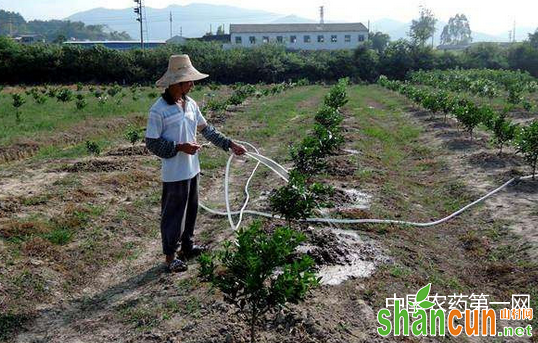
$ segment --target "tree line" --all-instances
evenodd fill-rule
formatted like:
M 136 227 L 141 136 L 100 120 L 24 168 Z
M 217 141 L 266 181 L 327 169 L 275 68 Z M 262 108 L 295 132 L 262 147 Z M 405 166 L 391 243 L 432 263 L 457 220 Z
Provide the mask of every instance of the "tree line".
M 149 84 L 158 79 L 166 69 L 170 54 L 188 53 L 198 69 L 211 75 L 210 81 L 227 84 L 238 82 L 252 83 L 263 82 L 272 83 L 305 78 L 311 81 L 335 81 L 343 77 L 350 77 L 352 81 L 375 81 L 381 74 L 393 79 L 404 79 L 408 72 L 414 70 L 487 68 L 492 69 L 521 69 L 538 78 L 538 47 L 535 42 L 536 38 L 532 34 L 526 42 L 514 44 L 509 47 L 502 47 L 494 43 L 484 43 L 473 46 L 461 52 L 444 52 L 403 40 L 381 44 L 374 50 L 372 42 L 353 50 L 329 51 L 288 51 L 282 46 L 268 44 L 253 48 L 239 48 L 224 50 L 219 43 L 191 41 L 184 45 L 165 45 L 156 49 L 119 51 L 97 46 L 90 48 L 52 44 L 21 45 L 5 37 L 0 37 L 0 84 L 70 83 L 83 82 L 108 83 L 115 82 L 130 84 L 136 83 Z

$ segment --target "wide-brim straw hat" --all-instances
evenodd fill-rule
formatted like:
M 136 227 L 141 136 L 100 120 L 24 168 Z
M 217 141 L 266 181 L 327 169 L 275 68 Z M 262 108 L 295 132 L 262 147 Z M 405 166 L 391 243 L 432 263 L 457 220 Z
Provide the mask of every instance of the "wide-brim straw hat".
M 169 60 L 168 68 L 164 75 L 156 82 L 156 85 L 160 87 L 167 87 L 173 84 L 190 81 L 195 81 L 203 79 L 209 76 L 208 74 L 201 73 L 196 69 L 193 66 L 188 55 L 184 54 L 182 55 L 172 55 Z

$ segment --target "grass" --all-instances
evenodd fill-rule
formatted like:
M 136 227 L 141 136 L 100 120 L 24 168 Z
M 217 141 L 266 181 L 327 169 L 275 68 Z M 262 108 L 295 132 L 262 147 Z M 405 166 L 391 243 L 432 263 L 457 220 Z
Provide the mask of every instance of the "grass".
M 248 110 L 248 113 L 242 113 L 241 115 L 231 119 L 226 127 L 226 133 L 238 137 L 253 144 L 274 150 L 275 155 L 287 156 L 288 150 L 288 143 L 300 141 L 308 132 L 304 129 L 312 127 L 313 119 L 319 105 L 323 99 L 323 95 L 327 92 L 327 89 L 320 86 L 308 86 L 293 89 L 288 91 L 284 94 L 253 103 Z M 240 120 L 249 122 L 255 125 L 249 126 L 240 124 Z M 240 127 L 247 128 L 240 131 L 236 129 L 232 131 L 228 128 L 238 128 Z
M 16 122 L 10 94 L 0 93 L 0 103 L 6 104 L 0 107 L 0 118 L 2 118 L 2 125 L 0 125 L 0 146 L 7 145 L 16 137 L 32 136 L 38 133 L 63 131 L 76 124 L 90 118 L 128 117 L 138 114 L 145 115 L 147 111 L 160 94 L 158 89 L 143 87 L 139 92 L 141 96 L 138 100 L 132 100 L 130 88 L 124 87 L 122 92 L 126 94 L 120 104 L 115 103 L 120 98 L 119 94 L 114 98 L 110 98 L 105 104 L 101 105 L 96 97 L 86 89 L 80 93 L 84 95 L 88 103 L 87 107 L 80 111 L 76 109 L 75 100 L 66 103 L 60 102 L 53 98 L 49 98 L 45 104 L 37 104 L 31 96 L 23 95 L 26 99 L 26 103 L 21 108 L 21 123 Z M 197 90 L 190 96 L 197 98 L 202 96 L 202 90 Z
M 151 304 L 134 304 L 128 303 L 121 306 L 118 310 L 118 314 L 121 320 L 125 323 L 134 326 L 137 330 L 142 331 L 147 331 L 155 327 L 159 324 L 161 320 L 161 316 L 160 309 L 150 305 Z
M 178 297 L 158 300 L 165 300 L 156 302 L 152 299 L 144 298 L 140 300 L 127 302 L 119 306 L 116 311 L 119 318 L 123 323 L 133 326 L 137 330 L 141 332 L 148 331 L 158 326 L 164 321 L 170 320 L 175 315 L 180 314 L 188 316 L 192 318 L 200 318 L 201 301 L 195 296 L 188 296 L 185 300 Z
M 39 216 L 27 218 L 15 226 L 20 237 L 9 243 L 9 263 L 16 265 L 29 259 L 21 249 L 26 242 L 37 237 L 45 239 L 50 249 L 64 253 L 73 253 L 69 246 L 76 246 L 80 259 L 72 275 L 66 276 L 66 293 L 85 282 L 102 268 L 116 261 L 137 259 L 143 251 L 143 242 L 148 239 L 158 239 L 158 213 L 161 191 L 156 182 L 159 164 L 154 157 L 141 160 L 140 166 L 154 168 L 156 175 L 148 175 L 132 172 L 91 175 L 72 173 L 57 181 L 45 194 L 26 198 L 23 202 L 40 210 L 52 200 L 66 202 L 73 189 L 85 187 L 90 181 L 96 185 L 94 195 L 82 201 L 84 205 L 68 211 L 56 221 Z M 355 181 L 374 194 L 370 216 L 427 221 L 449 213 L 473 198 L 463 183 L 446 172 L 446 167 L 435 148 L 424 145 L 420 139 L 423 132 L 403 114 L 408 105 L 402 98 L 375 86 L 351 86 L 349 90 L 350 102 L 345 108 L 347 114 L 353 116 L 360 131 L 345 146 L 361 152 L 354 156 L 359 167 L 354 175 L 342 182 Z M 534 264 L 524 263 L 514 249 L 499 243 L 503 240 L 509 240 L 505 233 L 503 223 L 483 221 L 475 214 L 461 217 L 443 226 L 427 229 L 390 225 L 364 225 L 359 228 L 384 246 L 395 261 L 382 267 L 365 282 L 365 290 L 358 294 L 375 307 L 383 306 L 385 297 L 393 293 L 416 292 L 418 287 L 432 281 L 438 293 L 491 291 L 500 297 L 507 290 L 497 286 L 494 275 L 490 281 L 484 276 L 467 275 L 465 269 L 477 263 L 476 272 L 486 275 L 488 266 L 496 265 L 502 274 L 502 266 L 512 263 L 523 268 L 534 268 Z M 293 89 L 277 96 L 253 101 L 228 117 L 223 131 L 233 138 L 250 141 L 262 148 L 262 153 L 282 162 L 288 161 L 287 145 L 301 140 L 312 126 L 313 117 L 327 88 L 308 86 Z M 203 288 L 198 279 L 194 277 L 175 280 L 167 293 L 174 296 L 144 298 L 142 293 L 138 300 L 116 308 L 117 320 L 140 331 L 149 331 L 175 316 L 206 319 L 202 317 L 208 292 L 202 293 Z M 223 173 L 227 155 L 215 148 L 203 150 L 201 157 L 202 170 L 209 175 L 203 181 Z M 205 230 L 197 232 L 197 240 L 218 244 L 215 237 L 221 237 L 229 230 L 226 218 L 212 218 Z M 52 158 L 85 156 L 84 145 L 76 144 L 67 148 L 53 148 L 39 156 Z M 16 289 L 24 290 L 25 280 L 29 279 L 37 295 L 44 284 L 37 276 L 20 272 L 9 279 L 8 284 L 17 281 Z M 264 173 L 260 172 L 253 181 L 253 188 L 270 190 L 272 173 Z M 93 138 L 104 144 L 116 144 L 124 134 L 118 131 Z M 6 316 L 0 319 L 0 324 L 14 329 L 21 323 Z M 100 202 L 99 193 L 106 189 L 115 198 L 110 202 Z M 246 171 L 237 167 L 233 175 L 240 181 Z M 125 205 L 119 201 L 128 195 L 133 201 L 131 205 Z M 345 331 L 352 322 L 342 321 L 341 329 Z M 54 262 L 57 268 L 69 266 L 63 262 Z M 140 226 L 147 227 L 149 219 L 152 230 L 140 230 Z M 371 100 L 381 105 L 367 108 Z M 516 273 L 508 283 L 516 276 L 526 281 L 525 276 Z M 214 203 L 216 207 L 223 208 L 223 204 Z
M 362 297 L 377 309 L 384 306 L 384 299 L 396 293 L 400 295 L 415 292 L 430 281 L 434 290 L 440 294 L 483 292 L 495 299 L 506 299 L 514 292 L 532 293 L 532 281 L 536 276 L 537 264 L 526 257 L 522 249 L 515 244 L 515 237 L 506 234 L 507 222 L 489 220 L 489 215 L 483 206 L 478 206 L 445 224 L 428 228 L 387 226 L 381 227 L 368 226 L 367 234 L 389 247 L 395 262 L 378 269 L 368 282 Z M 422 132 L 403 112 L 410 105 L 404 98 L 374 86 L 365 87 L 359 86 L 350 91 L 350 102 L 360 130 L 354 149 L 361 151 L 359 164 L 362 168 L 354 174 L 377 192 L 370 212 L 377 217 L 384 217 L 418 221 L 430 221 L 449 214 L 476 199 L 477 195 L 459 179 L 447 171 L 448 167 L 437 148 L 425 145 L 420 139 Z M 374 102 L 384 105 L 371 109 L 365 109 L 368 102 Z

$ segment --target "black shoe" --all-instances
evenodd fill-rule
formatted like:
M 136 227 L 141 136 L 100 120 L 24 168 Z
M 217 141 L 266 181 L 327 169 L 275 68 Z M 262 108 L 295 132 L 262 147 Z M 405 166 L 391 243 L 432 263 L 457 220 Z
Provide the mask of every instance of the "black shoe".
M 178 253 L 178 257 L 180 256 L 186 259 L 196 257 L 200 255 L 208 249 L 204 246 L 198 245 L 192 245 L 189 249 L 183 250 L 183 247 Z
M 186 271 L 188 268 L 187 264 L 181 260 L 179 259 L 174 259 L 172 262 L 167 265 L 167 271 L 171 273 L 175 272 L 179 272 Z

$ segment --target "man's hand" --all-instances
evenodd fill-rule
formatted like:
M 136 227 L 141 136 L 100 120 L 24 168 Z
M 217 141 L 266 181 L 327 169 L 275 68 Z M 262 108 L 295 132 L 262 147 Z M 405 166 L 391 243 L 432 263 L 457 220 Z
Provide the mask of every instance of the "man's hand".
M 176 145 L 176 150 L 182 152 L 186 153 L 190 155 L 194 155 L 201 147 L 202 146 L 194 142 L 189 142 L 187 143 L 180 143 Z
M 232 150 L 234 154 L 239 156 L 245 154 L 247 151 L 244 146 L 237 144 L 232 141 L 230 145 L 230 147 Z

